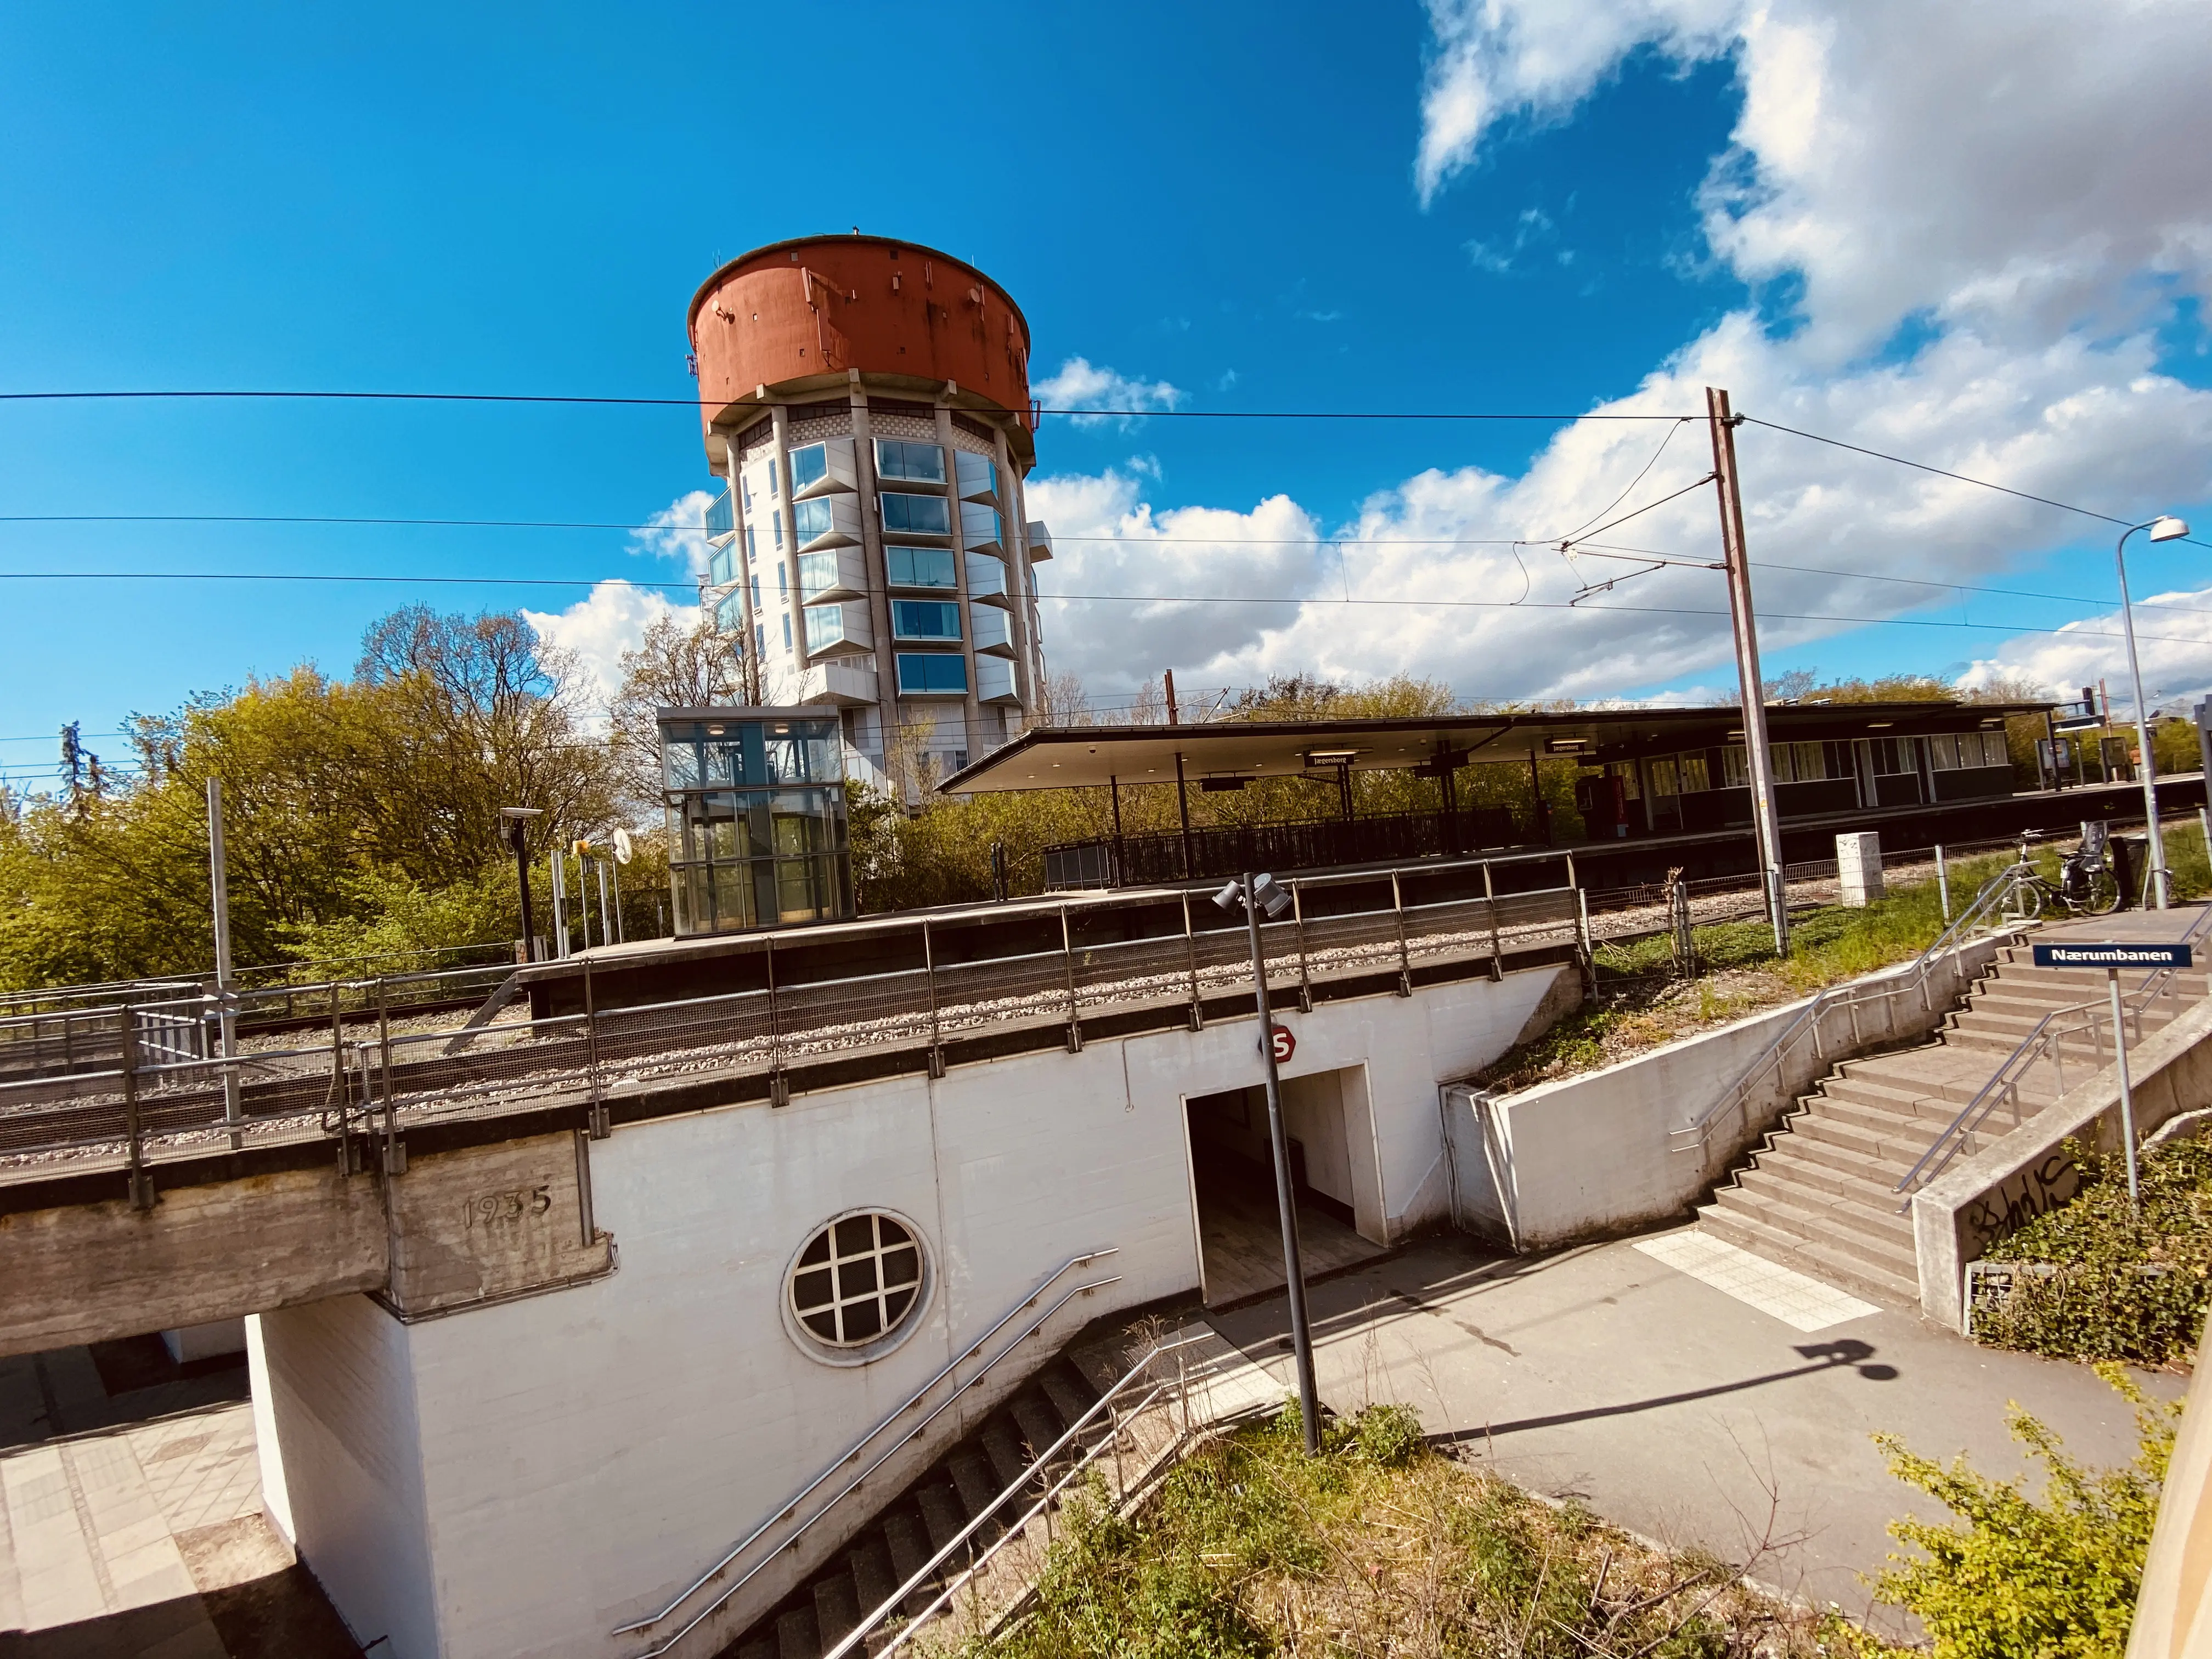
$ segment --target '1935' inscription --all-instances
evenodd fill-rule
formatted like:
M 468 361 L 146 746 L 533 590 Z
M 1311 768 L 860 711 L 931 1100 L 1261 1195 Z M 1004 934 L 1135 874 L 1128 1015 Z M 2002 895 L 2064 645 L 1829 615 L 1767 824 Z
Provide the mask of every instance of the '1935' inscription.
M 473 1195 L 465 1201 L 467 1229 L 510 1225 L 544 1216 L 552 1208 L 549 1186 L 540 1186 Z

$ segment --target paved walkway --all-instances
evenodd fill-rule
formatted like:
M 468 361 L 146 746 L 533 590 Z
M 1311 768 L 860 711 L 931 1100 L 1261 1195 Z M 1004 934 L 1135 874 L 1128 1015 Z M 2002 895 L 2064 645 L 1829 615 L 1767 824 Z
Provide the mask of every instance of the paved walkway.
M 2069 1451 L 2101 1466 L 2134 1455 L 2133 1418 L 2124 1403 L 2086 1367 L 1978 1348 L 1917 1318 L 1675 1249 L 1691 1228 L 1528 1261 L 1498 1260 L 1467 1240 L 1438 1239 L 1311 1287 L 1320 1393 L 1340 1413 L 1385 1399 L 1413 1405 L 1432 1436 L 1533 1491 L 1578 1498 L 1613 1523 L 1673 1545 L 1699 1545 L 1750 1566 L 1759 1582 L 1903 1630 L 1899 1614 L 1873 1607 L 1863 1577 L 1880 1571 L 1891 1548 L 1885 1523 L 1910 1511 L 1934 1516 L 1940 1506 L 1890 1478 L 1870 1435 L 1893 1430 L 1915 1450 L 1947 1458 L 1965 1450 L 1984 1471 L 2013 1473 L 2024 1466 L 2002 1419 L 2015 1399 L 2059 1430 Z M 1280 1297 L 1212 1317 L 1224 1334 L 1289 1380 L 1285 1304 Z M 2152 1392 L 2178 1395 L 2180 1379 L 2154 1377 Z
M 45 1659 L 353 1659 L 358 1651 L 263 1511 L 251 1406 L 228 1404 L 126 1427 L 32 1444 L 0 1455 L 0 1632 L 22 1631 L 0 1651 Z

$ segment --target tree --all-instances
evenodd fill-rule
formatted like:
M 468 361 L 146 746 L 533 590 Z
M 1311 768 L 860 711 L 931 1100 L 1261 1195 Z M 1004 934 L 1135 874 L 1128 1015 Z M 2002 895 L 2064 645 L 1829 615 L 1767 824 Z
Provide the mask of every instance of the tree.
M 660 748 L 655 712 L 659 707 L 695 708 L 741 705 L 744 700 L 743 664 L 708 619 L 688 629 L 665 614 L 650 624 L 638 647 L 621 657 L 622 683 L 610 707 L 609 719 L 618 787 L 625 805 L 647 822 L 660 815 L 662 795 Z

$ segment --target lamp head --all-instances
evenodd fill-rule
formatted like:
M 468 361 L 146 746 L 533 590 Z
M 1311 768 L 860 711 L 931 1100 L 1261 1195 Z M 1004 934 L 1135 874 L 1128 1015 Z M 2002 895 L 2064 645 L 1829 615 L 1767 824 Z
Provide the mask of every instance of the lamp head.
M 1290 896 L 1270 874 L 1263 872 L 1253 877 L 1251 896 L 1261 908 L 1268 919 L 1278 919 L 1292 903 Z
M 1224 911 L 1233 914 L 1237 909 L 1242 896 L 1240 887 L 1237 881 L 1231 880 L 1212 896 L 1212 902 Z
M 2191 532 L 2189 525 L 2183 520 L 2169 515 L 2162 515 L 2154 520 L 2149 528 L 2148 538 L 2152 542 L 2161 542 L 2188 537 Z

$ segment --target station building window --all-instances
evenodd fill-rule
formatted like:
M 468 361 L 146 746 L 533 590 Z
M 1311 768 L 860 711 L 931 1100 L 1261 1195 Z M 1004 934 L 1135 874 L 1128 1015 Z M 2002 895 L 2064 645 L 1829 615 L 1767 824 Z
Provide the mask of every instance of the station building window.
M 835 1218 L 810 1238 L 791 1265 L 787 1281 L 787 1315 L 805 1344 L 818 1346 L 836 1363 L 862 1361 L 886 1352 L 907 1334 L 927 1299 L 928 1265 L 916 1228 L 899 1217 L 879 1212 L 855 1212 Z
M 947 653 L 899 653 L 894 658 L 898 693 L 902 696 L 964 696 L 968 688 L 966 658 L 959 654 Z
M 889 533 L 949 536 L 951 532 L 950 503 L 942 496 L 885 491 L 880 496 L 883 529 Z
M 957 641 L 962 638 L 958 605 L 946 601 L 895 599 L 890 602 L 893 636 L 896 640 Z
M 884 550 L 888 582 L 893 586 L 952 589 L 957 586 L 956 556 L 950 549 L 892 545 L 887 545 Z
M 875 444 L 878 474 L 885 479 L 911 482 L 943 483 L 946 479 L 942 449 L 939 445 L 879 438 Z

